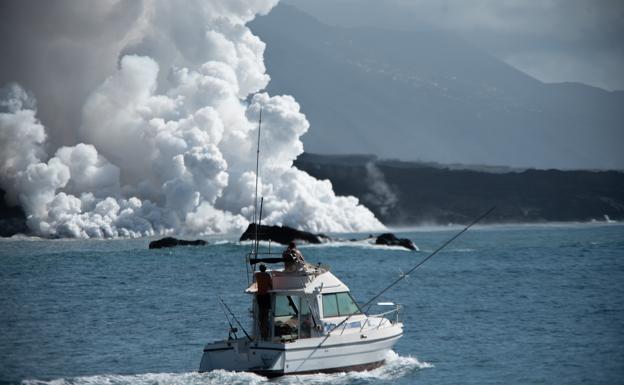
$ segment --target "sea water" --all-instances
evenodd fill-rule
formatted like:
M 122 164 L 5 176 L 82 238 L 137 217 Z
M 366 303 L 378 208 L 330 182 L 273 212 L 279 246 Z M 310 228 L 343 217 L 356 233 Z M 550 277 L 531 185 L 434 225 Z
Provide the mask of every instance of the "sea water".
M 204 343 L 227 337 L 228 324 L 217 299 L 220 295 L 244 325 L 248 325 L 249 297 L 242 293 L 247 283 L 244 256 L 251 246 L 237 243 L 233 237 L 209 237 L 209 246 L 148 250 L 149 239 L 125 240 L 70 240 L 0 239 L 0 383 L 55 384 L 497 384 L 624 384 L 624 225 L 588 225 L 488 226 L 472 229 L 378 299 L 401 304 L 404 333 L 383 367 L 369 372 L 284 377 L 270 380 L 252 374 L 221 371 L 197 373 Z M 363 242 L 300 247 L 307 261 L 330 265 L 332 271 L 349 286 L 361 304 L 428 255 L 458 230 L 454 228 L 416 228 L 400 231 L 398 235 L 413 239 L 421 251 L 376 247 Z

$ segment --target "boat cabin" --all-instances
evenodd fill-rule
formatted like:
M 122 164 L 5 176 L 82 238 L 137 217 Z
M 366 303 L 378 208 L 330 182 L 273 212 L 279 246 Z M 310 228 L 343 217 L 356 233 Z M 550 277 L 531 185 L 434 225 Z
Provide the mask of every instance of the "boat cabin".
M 283 270 L 266 270 L 271 277 L 272 289 L 267 292 L 270 299 L 270 310 L 263 312 L 257 299 L 257 287 L 255 281 L 245 292 L 254 295 L 253 304 L 253 334 L 255 340 L 267 340 L 277 342 L 290 342 L 300 339 L 312 338 L 325 335 L 335 329 L 340 333 L 356 332 L 360 330 L 366 317 L 350 294 L 349 288 L 325 268 L 308 266 L 308 268 L 290 273 Z M 350 316 L 348 323 L 339 324 Z M 264 323 L 265 332 L 263 337 L 261 331 Z M 266 314 L 266 319 L 262 321 L 262 314 Z

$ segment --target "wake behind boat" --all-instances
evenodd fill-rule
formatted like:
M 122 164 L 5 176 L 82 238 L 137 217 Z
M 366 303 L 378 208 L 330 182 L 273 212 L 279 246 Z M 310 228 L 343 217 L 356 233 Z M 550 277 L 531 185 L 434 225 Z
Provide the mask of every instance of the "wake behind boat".
M 399 305 L 382 314 L 368 315 L 361 310 L 351 296 L 349 288 L 329 271 L 327 267 L 311 265 L 302 261 L 289 261 L 285 258 L 268 258 L 264 261 L 272 262 L 285 260 L 285 268 L 256 273 L 253 277 L 259 277 L 245 291 L 252 296 L 252 333 L 242 338 L 230 337 L 226 340 L 210 343 L 205 346 L 199 372 L 221 369 L 236 371 L 248 371 L 270 377 L 280 376 L 286 374 L 301 374 L 325 372 L 336 372 L 371 369 L 382 365 L 387 354 L 402 335 L 402 325 L 398 317 Z M 263 277 L 268 277 L 271 289 L 259 295 L 264 289 Z M 263 261 L 252 257 L 251 264 Z

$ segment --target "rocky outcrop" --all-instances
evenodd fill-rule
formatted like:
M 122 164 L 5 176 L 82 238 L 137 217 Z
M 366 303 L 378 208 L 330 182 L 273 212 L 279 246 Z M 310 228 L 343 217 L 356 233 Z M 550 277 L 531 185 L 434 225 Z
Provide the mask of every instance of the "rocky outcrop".
M 299 230 L 286 226 L 276 226 L 260 225 L 258 228 L 258 240 L 269 241 L 287 245 L 291 242 L 300 242 L 312 244 L 317 244 L 338 241 L 343 242 L 347 240 L 343 239 L 333 239 L 323 234 L 316 234 Z M 357 242 L 375 239 L 375 244 L 383 246 L 401 246 L 411 250 L 419 250 L 416 246 L 410 239 L 398 238 L 393 233 L 385 233 L 375 237 L 372 235 L 364 239 L 350 239 L 351 242 Z M 255 239 L 256 224 L 250 224 L 244 233 L 240 236 L 240 241 L 251 240 Z
M 374 244 L 380 245 L 393 246 L 401 246 L 411 250 L 417 250 L 416 246 L 410 239 L 404 238 L 397 238 L 394 234 L 390 233 L 385 233 L 378 236 Z
M 299 241 L 304 243 L 317 244 L 324 243 L 332 240 L 329 237 L 323 234 L 316 234 L 304 231 L 302 231 L 286 226 L 274 226 L 260 225 L 257 231 L 259 240 L 276 242 L 287 246 L 291 242 L 295 242 Z M 240 241 L 249 240 L 254 240 L 256 233 L 256 224 L 250 224 L 240 238 Z
M 182 240 L 171 237 L 167 237 L 154 241 L 150 242 L 149 249 L 153 249 L 166 248 L 180 246 L 202 246 L 207 245 L 207 242 L 203 240 L 191 240 L 193 241 L 186 240 Z

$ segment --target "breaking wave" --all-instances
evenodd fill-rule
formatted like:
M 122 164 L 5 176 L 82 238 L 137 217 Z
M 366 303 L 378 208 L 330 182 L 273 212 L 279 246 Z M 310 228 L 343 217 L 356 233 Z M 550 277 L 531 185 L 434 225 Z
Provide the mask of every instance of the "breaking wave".
M 374 383 L 380 380 L 388 381 L 400 378 L 419 370 L 434 367 L 429 363 L 419 361 L 416 357 L 401 356 L 391 351 L 387 357 L 387 362 L 384 366 L 370 371 L 329 374 L 286 376 L 270 380 L 264 377 L 250 373 L 219 370 L 206 373 L 191 372 L 187 373 L 152 373 L 129 375 L 117 375 L 111 374 L 55 379 L 47 381 L 31 379 L 22 381 L 22 385 L 166 385 L 215 385 L 230 384 L 234 385 L 261 384 L 269 385 L 274 384 L 287 384 L 332 385 L 363 384 Z
M 360 241 L 338 241 L 319 244 L 313 244 L 301 245 L 297 247 L 304 249 L 307 248 L 323 248 L 346 247 L 350 247 L 366 249 L 373 249 L 378 250 L 380 249 L 393 251 L 414 252 L 401 246 L 395 246 L 377 245 L 370 241 L 366 240 Z M 416 251 L 420 251 L 417 245 L 416 247 Z

